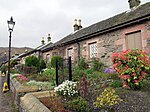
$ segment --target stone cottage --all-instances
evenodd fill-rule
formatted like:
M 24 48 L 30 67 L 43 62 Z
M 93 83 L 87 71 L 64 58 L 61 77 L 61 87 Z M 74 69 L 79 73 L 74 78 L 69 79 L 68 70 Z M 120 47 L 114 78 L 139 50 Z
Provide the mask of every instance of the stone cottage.
M 97 58 L 101 59 L 107 66 L 111 65 L 111 58 L 112 53 L 117 52 L 119 52 L 128 49 L 142 49 L 146 51 L 146 52 L 150 54 L 150 2 L 146 3 L 147 4 L 140 5 L 140 1 L 138 0 L 129 0 L 130 10 L 124 12 L 115 16 L 99 22 L 85 28 L 82 28 L 81 24 L 81 20 L 79 20 L 77 25 L 77 20 L 75 20 L 74 27 L 75 32 L 65 37 L 59 41 L 46 47 L 42 49 L 41 50 L 44 59 L 50 60 L 51 57 L 56 55 L 60 55 L 64 58 L 71 56 L 74 62 L 78 60 L 81 56 L 89 60 L 94 57 Z

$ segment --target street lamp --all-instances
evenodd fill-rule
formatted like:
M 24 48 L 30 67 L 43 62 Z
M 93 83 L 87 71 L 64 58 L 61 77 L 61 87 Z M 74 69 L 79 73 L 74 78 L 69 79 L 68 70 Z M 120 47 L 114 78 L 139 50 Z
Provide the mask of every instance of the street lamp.
M 9 51 L 8 64 L 8 71 L 7 80 L 8 88 L 10 91 L 10 59 L 11 55 L 10 57 L 11 53 L 11 36 L 12 38 L 11 34 L 12 34 L 15 23 L 13 20 L 12 16 L 10 19 L 10 21 L 7 21 L 8 25 L 8 30 L 9 28 L 8 32 L 9 30 Z

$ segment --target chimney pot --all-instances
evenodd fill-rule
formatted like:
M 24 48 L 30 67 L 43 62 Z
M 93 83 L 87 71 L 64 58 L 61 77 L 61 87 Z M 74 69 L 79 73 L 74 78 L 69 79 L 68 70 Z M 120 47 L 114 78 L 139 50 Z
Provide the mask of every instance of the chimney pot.
M 79 27 L 77 23 L 77 19 L 74 20 L 74 26 L 73 24 L 74 30 L 75 31 L 79 30 Z
M 49 33 L 47 38 L 48 40 L 48 42 L 51 42 L 51 38 Z
M 139 0 L 128 0 L 130 9 L 134 9 L 133 8 L 138 6 L 139 4 L 140 6 L 141 1 Z
M 78 26 L 80 30 L 82 27 L 81 23 L 81 19 L 78 20 Z
M 42 37 L 41 44 L 44 45 L 45 44 L 44 37 Z

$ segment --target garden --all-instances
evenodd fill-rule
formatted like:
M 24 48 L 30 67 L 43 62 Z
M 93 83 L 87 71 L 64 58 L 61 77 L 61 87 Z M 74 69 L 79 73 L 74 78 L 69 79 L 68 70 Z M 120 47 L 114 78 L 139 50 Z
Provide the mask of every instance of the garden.
M 55 96 L 47 97 L 39 99 L 41 102 L 53 112 L 129 112 L 127 111 L 134 112 L 150 112 L 150 105 L 149 107 L 150 100 L 150 57 L 144 51 L 136 49 L 137 50 L 128 50 L 121 52 L 112 54 L 112 59 L 113 67 L 106 67 L 104 63 L 100 60 L 94 58 L 89 62 L 83 58 L 78 61 L 76 65 L 73 65 L 72 70 L 72 80 L 67 80 L 68 74 L 67 68 L 62 67 L 63 59 L 58 56 L 54 56 L 48 64 L 46 65 L 44 60 L 40 60 L 34 56 L 26 58 L 24 67 L 21 69 L 11 69 L 12 73 L 13 73 L 12 78 L 16 78 L 19 82 L 25 85 L 32 86 L 37 86 L 41 90 L 53 90 L 58 94 Z M 56 72 L 55 67 L 56 59 L 59 63 L 59 68 L 60 66 L 59 73 L 60 77 L 58 86 L 56 86 Z M 34 73 L 30 72 L 34 68 Z

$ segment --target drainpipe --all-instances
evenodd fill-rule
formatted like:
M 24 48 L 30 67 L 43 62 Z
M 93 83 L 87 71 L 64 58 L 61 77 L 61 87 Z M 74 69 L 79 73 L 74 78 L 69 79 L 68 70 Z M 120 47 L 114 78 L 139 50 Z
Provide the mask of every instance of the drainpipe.
M 78 50 L 78 60 L 80 60 L 80 44 L 77 40 Z

